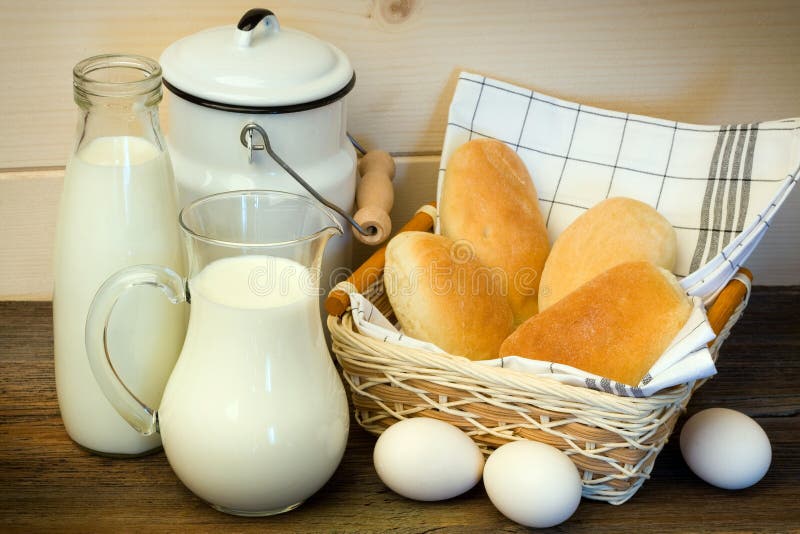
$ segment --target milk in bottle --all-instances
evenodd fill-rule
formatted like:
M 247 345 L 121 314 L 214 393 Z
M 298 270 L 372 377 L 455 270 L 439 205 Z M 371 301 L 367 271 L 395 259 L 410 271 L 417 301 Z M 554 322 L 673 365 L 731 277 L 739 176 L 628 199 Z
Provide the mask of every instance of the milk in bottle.
M 160 446 L 159 436 L 141 436 L 119 416 L 98 387 L 90 368 L 85 347 L 85 323 L 90 303 L 103 281 L 117 270 L 132 264 L 160 263 L 180 272 L 184 271 L 183 251 L 175 218 L 175 189 L 168 157 L 157 126 L 157 104 L 160 99 L 160 78 L 157 64 L 142 57 L 104 56 L 79 63 L 75 70 L 75 98 L 81 110 L 76 150 L 67 166 L 56 233 L 53 308 L 56 381 L 60 409 L 68 435 L 82 447 L 102 454 L 126 456 L 143 454 Z M 136 288 L 119 301 L 110 318 L 107 342 L 114 355 L 116 369 L 146 402 L 157 406 L 185 334 L 186 309 L 169 304 L 155 288 Z M 134 359 L 133 354 L 149 355 Z

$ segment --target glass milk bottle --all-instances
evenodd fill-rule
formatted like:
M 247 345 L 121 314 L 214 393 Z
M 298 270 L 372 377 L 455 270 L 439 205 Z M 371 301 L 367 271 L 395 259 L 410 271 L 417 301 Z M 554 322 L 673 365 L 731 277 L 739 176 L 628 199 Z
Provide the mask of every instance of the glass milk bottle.
M 159 126 L 158 105 L 162 97 L 160 64 L 141 56 L 105 55 L 84 59 L 73 68 L 74 99 L 79 109 L 75 146 L 66 170 L 57 226 L 54 259 L 54 286 L 53 307 L 56 383 L 60 409 L 67 433 L 78 445 L 95 453 L 114 456 L 138 456 L 160 448 L 159 435 L 145 437 L 133 430 L 108 402 L 94 379 L 85 349 L 85 323 L 89 306 L 101 283 L 118 269 L 137 264 L 162 264 L 182 274 L 184 270 L 183 249 L 176 220 L 176 193 L 170 162 Z M 118 302 L 111 316 L 106 343 L 115 355 L 118 373 L 144 401 L 157 407 L 165 385 L 181 347 L 186 325 L 186 310 L 165 301 L 157 289 L 144 287 L 131 292 Z

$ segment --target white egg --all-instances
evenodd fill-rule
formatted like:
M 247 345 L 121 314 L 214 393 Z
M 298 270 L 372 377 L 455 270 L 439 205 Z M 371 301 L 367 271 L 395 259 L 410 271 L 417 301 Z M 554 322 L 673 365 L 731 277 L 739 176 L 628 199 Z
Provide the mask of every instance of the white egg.
M 452 498 L 470 489 L 480 480 L 484 462 L 483 454 L 469 436 L 453 425 L 432 418 L 416 417 L 397 422 L 384 431 L 376 442 L 373 455 L 374 465 L 379 477 L 390 489 L 407 498 L 423 501 L 435 501 Z
M 514 441 L 500 447 L 490 455 L 486 462 L 483 477 L 484 485 L 491 502 L 503 515 L 516 522 L 529 527 L 544 528 L 557 525 L 568 519 L 578 507 L 581 497 L 582 485 L 579 472 L 571 460 L 563 453 L 554 447 L 542 443 L 530 441 Z
M 699 477 L 710 484 L 725 489 L 741 489 L 751 486 L 763 478 L 769 468 L 771 461 L 771 445 L 765 432 L 753 419 L 739 412 L 723 408 L 710 408 L 697 413 L 685 423 L 680 436 L 680 448 L 684 459 L 692 471 Z

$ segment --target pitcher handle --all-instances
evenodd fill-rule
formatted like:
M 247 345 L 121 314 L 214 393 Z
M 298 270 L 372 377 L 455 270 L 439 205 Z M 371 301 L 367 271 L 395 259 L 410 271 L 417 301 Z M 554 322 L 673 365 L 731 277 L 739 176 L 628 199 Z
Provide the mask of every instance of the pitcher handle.
M 107 279 L 99 289 L 90 306 L 86 321 L 85 334 L 85 343 L 89 362 L 95 378 L 104 394 L 119 414 L 136 430 L 146 436 L 158 431 L 157 412 L 141 400 L 125 385 L 113 365 L 107 344 L 108 326 L 113 309 L 121 295 L 131 288 L 139 286 L 149 286 L 159 288 L 173 304 L 177 304 L 188 301 L 185 280 L 171 269 L 157 265 L 135 265 L 121 270 Z

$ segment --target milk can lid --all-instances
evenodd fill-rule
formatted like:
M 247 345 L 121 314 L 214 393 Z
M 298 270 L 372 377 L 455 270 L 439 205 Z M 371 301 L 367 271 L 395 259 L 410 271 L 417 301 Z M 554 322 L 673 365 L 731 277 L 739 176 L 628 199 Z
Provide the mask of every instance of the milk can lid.
M 335 46 L 302 31 L 281 27 L 275 15 L 267 9 L 252 9 L 243 16 L 237 25 L 217 27 L 184 37 L 168 47 L 160 57 L 165 86 L 179 97 L 207 107 L 237 112 L 276 113 L 298 111 L 322 106 L 342 98 L 351 90 L 355 82 L 355 74 L 347 56 Z

